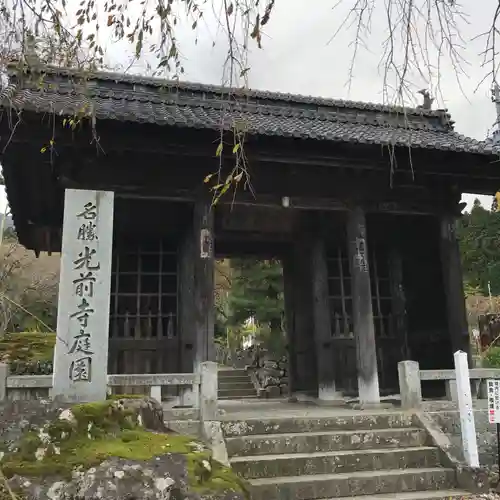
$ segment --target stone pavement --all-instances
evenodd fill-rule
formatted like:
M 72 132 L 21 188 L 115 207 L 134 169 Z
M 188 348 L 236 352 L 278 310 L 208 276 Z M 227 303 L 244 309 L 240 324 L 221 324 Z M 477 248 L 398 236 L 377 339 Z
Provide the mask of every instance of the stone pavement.
M 340 417 L 352 415 L 374 415 L 397 411 L 397 409 L 380 409 L 367 411 L 363 410 L 359 410 L 343 406 L 319 406 L 309 403 L 291 403 L 282 398 L 273 400 L 233 400 L 219 401 L 219 408 L 221 411 L 223 420 L 228 419 L 263 418 L 272 418 L 276 417 L 291 418 L 295 417 L 300 418 L 308 417 L 312 418 L 331 417 Z

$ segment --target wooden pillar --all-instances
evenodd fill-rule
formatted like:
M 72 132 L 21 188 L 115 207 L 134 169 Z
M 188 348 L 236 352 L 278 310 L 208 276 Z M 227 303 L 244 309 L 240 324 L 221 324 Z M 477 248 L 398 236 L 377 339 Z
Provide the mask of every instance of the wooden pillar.
M 214 330 L 215 313 L 214 306 L 214 222 L 213 209 L 209 197 L 200 197 L 194 208 L 194 246 L 193 299 L 194 333 L 195 341 L 194 364 L 196 371 L 201 363 L 207 361 L 215 361 Z
M 294 312 L 295 308 L 294 299 L 294 273 L 293 258 L 291 254 L 287 254 L 282 260 L 284 284 L 284 295 L 285 317 L 287 340 L 287 348 L 288 366 L 287 370 L 288 380 L 288 392 L 290 397 L 297 390 L 297 360 L 296 353 L 295 330 L 295 316 Z
M 372 300 L 366 234 L 366 223 L 364 211 L 357 207 L 347 214 L 347 232 L 349 248 L 349 256 L 352 280 L 353 314 L 353 322 L 356 347 L 359 398 L 361 404 L 379 404 L 380 396 L 377 365 L 375 334 L 372 306 Z
M 193 231 L 190 226 L 179 246 L 178 253 L 178 322 L 179 348 L 179 368 L 182 373 L 192 373 L 194 369 L 194 358 L 196 341 L 195 332 L 195 317 L 193 313 L 194 307 L 194 269 L 195 249 Z
M 328 281 L 328 275 L 326 251 L 324 239 L 316 232 L 311 241 L 312 245 L 311 252 L 311 268 L 314 334 L 316 351 L 317 365 L 318 399 L 328 401 L 339 399 L 340 395 L 336 390 L 335 383 L 335 376 L 333 352 L 329 298 Z
M 443 283 L 446 300 L 447 314 L 447 323 L 453 352 L 461 350 L 467 353 L 470 361 L 470 347 L 467 318 L 463 285 L 463 281 L 461 261 L 458 241 L 456 235 L 456 218 L 452 215 L 442 215 L 440 222 L 440 244 L 441 258 L 443 273 Z
M 317 380 L 316 357 L 314 336 L 311 263 L 312 251 L 311 240 L 305 230 L 301 229 L 296 236 L 292 253 L 294 308 L 294 350 L 296 361 L 294 386 L 297 392 L 313 396 L 317 395 Z

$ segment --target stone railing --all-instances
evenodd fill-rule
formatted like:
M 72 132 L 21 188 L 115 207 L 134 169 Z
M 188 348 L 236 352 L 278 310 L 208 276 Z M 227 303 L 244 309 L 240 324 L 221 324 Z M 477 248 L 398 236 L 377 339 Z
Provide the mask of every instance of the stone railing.
M 422 403 L 422 398 L 421 381 L 444 381 L 446 389 L 446 396 L 448 400 L 457 401 L 456 375 L 454 369 L 434 370 L 420 370 L 418 362 L 412 361 L 403 361 L 398 364 L 398 371 L 401 402 L 401 406 L 406 409 L 415 409 L 420 407 Z M 469 378 L 471 382 L 471 389 L 472 397 L 476 399 L 482 395 L 480 389 L 483 381 L 487 379 L 500 379 L 500 369 L 477 368 L 469 370 Z
M 201 364 L 199 373 L 163 374 L 118 374 L 108 375 L 108 389 L 111 393 L 115 387 L 145 387 L 149 389 L 149 395 L 162 403 L 162 387 L 169 387 L 176 386 L 180 388 L 178 397 L 171 406 L 199 408 L 204 419 L 214 420 L 217 409 L 217 364 L 212 362 L 206 362 Z M 26 400 L 47 398 L 51 396 L 53 375 L 11 375 L 7 364 L 0 363 L 0 402 L 7 400 Z

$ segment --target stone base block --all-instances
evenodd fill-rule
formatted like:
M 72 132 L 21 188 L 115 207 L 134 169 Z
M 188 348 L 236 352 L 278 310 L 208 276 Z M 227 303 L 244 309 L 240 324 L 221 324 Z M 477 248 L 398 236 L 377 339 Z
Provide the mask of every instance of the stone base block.
M 319 399 L 319 398 L 315 400 L 315 404 L 322 407 L 335 407 L 346 406 L 346 402 L 341 393 L 339 393 L 338 398 L 339 399 L 331 399 L 325 400 Z
M 392 409 L 396 408 L 394 404 L 389 402 L 371 403 L 361 403 L 357 402 L 359 403 L 352 403 L 349 405 L 352 409 L 359 410 L 363 410 L 370 411 L 377 410 Z
M 277 386 L 271 386 L 266 388 L 267 397 L 270 399 L 273 399 L 278 398 L 281 396 L 281 392 L 279 387 Z

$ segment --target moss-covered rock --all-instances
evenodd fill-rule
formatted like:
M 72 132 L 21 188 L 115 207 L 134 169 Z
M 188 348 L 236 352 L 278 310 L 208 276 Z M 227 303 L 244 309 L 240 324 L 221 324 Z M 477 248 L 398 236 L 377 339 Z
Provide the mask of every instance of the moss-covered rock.
M 48 374 L 52 373 L 52 364 L 54 349 L 56 338 L 56 334 L 52 333 L 30 332 L 24 333 L 10 333 L 0 336 L 0 362 L 9 363 L 12 373 L 21 374 Z
M 0 337 L 0 361 L 4 362 L 8 360 L 14 360 L 27 362 L 46 361 L 52 361 L 56 337 L 55 333 L 31 332 L 25 333 L 9 333 L 5 334 Z
M 174 433 L 164 427 L 161 405 L 149 398 L 114 398 L 100 403 L 81 404 L 60 408 L 49 402 L 38 402 L 40 419 L 33 419 L 33 412 L 26 412 L 20 422 L 22 431 L 1 434 L 3 455 L 0 465 L 10 487 L 26 499 L 48 500 L 105 499 L 195 499 L 248 499 L 246 485 L 232 471 L 213 460 L 211 452 L 205 445 L 194 438 Z M 34 402 L 24 402 L 28 406 L 33 406 Z

